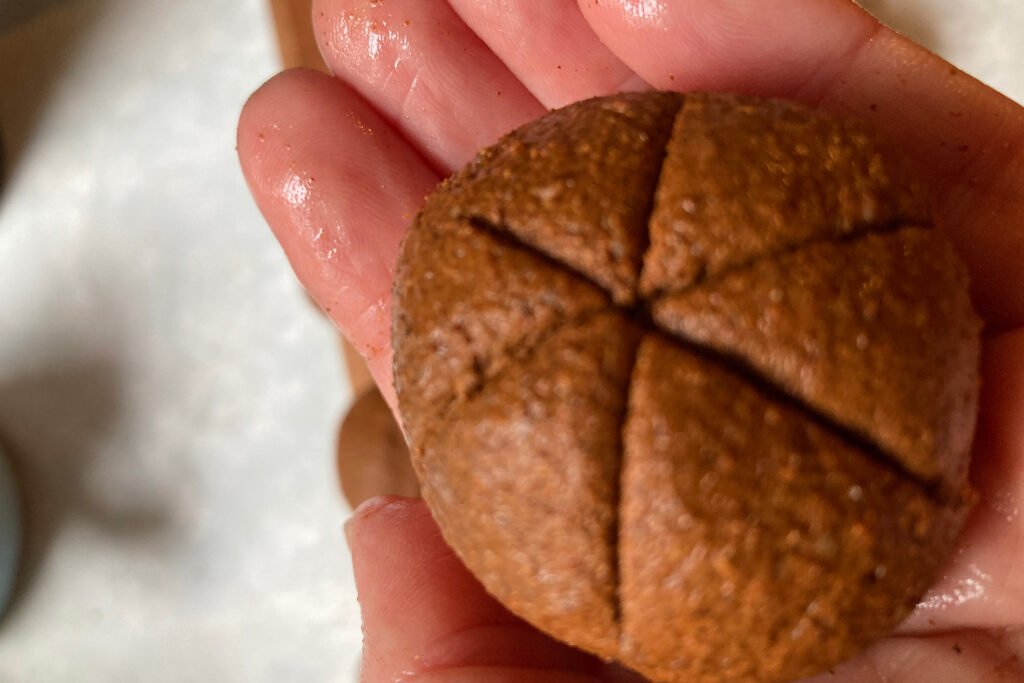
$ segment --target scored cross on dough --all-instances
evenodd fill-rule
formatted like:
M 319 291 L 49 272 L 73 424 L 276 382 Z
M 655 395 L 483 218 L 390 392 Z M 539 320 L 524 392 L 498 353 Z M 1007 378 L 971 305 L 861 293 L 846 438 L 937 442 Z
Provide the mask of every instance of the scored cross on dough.
M 769 547 L 791 538 L 824 547 L 856 538 L 877 570 L 893 532 L 919 534 L 926 581 L 966 511 L 956 481 L 936 500 L 930 484 L 936 473 L 962 473 L 962 461 L 946 470 L 936 452 L 889 450 L 886 429 L 919 429 L 898 406 L 879 423 L 865 417 L 863 403 L 830 403 L 759 360 L 773 358 L 757 317 L 745 318 L 764 288 L 729 285 L 748 268 L 767 267 L 832 244 L 844 250 L 865 234 L 888 232 L 920 209 L 920 198 L 896 156 L 878 150 L 858 127 L 805 112 L 805 127 L 788 103 L 757 104 L 725 96 L 689 96 L 667 95 L 622 95 L 575 105 L 509 135 L 431 195 L 406 238 L 397 268 L 394 304 L 395 387 L 424 494 L 448 542 L 488 589 L 514 611 L 562 640 L 640 668 L 646 655 L 628 632 L 642 623 L 628 611 L 649 609 L 619 570 L 638 558 L 621 556 L 634 536 L 649 551 L 658 544 L 629 511 L 639 497 L 655 511 L 671 501 L 696 510 L 703 485 L 658 493 L 629 486 L 631 474 L 663 457 L 661 484 L 674 482 L 697 455 L 680 435 L 702 433 L 708 448 L 730 451 L 738 466 L 756 472 L 763 457 L 766 487 L 785 491 L 780 452 L 837 471 L 821 480 L 867 502 L 881 502 L 891 492 L 904 508 L 840 503 L 822 525 L 791 515 L 782 527 L 772 521 L 758 531 Z M 844 352 L 798 364 L 791 349 L 783 366 L 831 378 L 871 371 L 888 378 L 899 365 L 940 358 L 939 374 L 972 354 L 967 332 L 976 321 L 963 294 L 950 300 L 950 324 L 966 325 L 950 344 L 880 326 L 871 329 L 871 356 Z M 700 162 L 689 159 L 688 126 L 711 127 L 719 105 L 783 124 L 769 139 L 767 168 L 749 168 L 739 186 L 710 182 L 707 175 L 679 173 L 689 164 L 738 163 L 726 137 L 700 149 Z M 625 442 L 636 426 L 659 420 L 656 409 L 625 416 L 627 396 L 650 384 L 653 371 L 660 400 L 694 408 L 672 413 L 673 427 L 639 449 Z M 675 368 L 631 367 L 639 336 L 668 340 L 681 364 L 706 382 L 673 382 Z M 795 314 L 813 339 L 817 324 L 852 330 L 824 284 L 804 293 L 810 310 Z M 903 615 L 924 583 L 881 572 L 876 593 L 894 601 L 889 620 Z M 732 435 L 755 416 L 780 415 L 787 426 L 771 444 Z M 946 412 L 971 406 L 977 387 L 957 386 L 961 401 L 918 402 L 926 425 L 940 424 Z M 746 398 L 734 405 L 701 412 L 702 390 L 718 381 L 738 387 Z M 717 235 L 737 250 L 734 258 L 715 254 L 685 275 L 686 258 L 710 253 L 700 240 Z M 837 634 L 833 649 L 846 651 L 893 624 L 863 620 L 863 632 Z M 686 308 L 689 291 L 719 304 L 731 292 L 739 310 Z M 915 276 L 903 284 L 910 295 L 927 299 L 933 284 Z M 743 201 L 775 206 L 775 218 L 760 226 L 767 213 L 728 206 Z M 897 246 L 893 251 L 893 282 L 914 253 Z M 952 291 L 964 284 L 940 266 L 935 274 Z M 740 236 L 728 241 L 721 216 L 733 216 Z M 847 438 L 846 428 L 861 434 L 871 453 Z M 810 574 L 828 582 L 828 561 Z M 749 334 L 754 351 L 734 342 Z M 785 636 L 776 623 L 764 638 Z M 666 286 L 666 272 L 686 285 Z M 850 259 L 872 258 L 853 247 Z M 729 491 L 729 474 L 717 480 Z M 846 140 L 853 151 L 837 154 Z
M 417 220 L 401 263 L 418 272 L 452 267 L 472 273 L 471 298 L 454 286 L 446 298 L 431 292 L 414 300 L 459 309 L 430 318 L 430 333 L 404 335 L 454 349 L 456 338 L 436 339 L 455 328 L 474 350 L 460 358 L 502 360 L 499 351 L 529 345 L 551 319 L 544 311 L 574 316 L 599 307 L 592 287 L 576 285 L 577 294 L 553 285 L 540 308 L 530 299 L 513 336 L 504 341 L 476 323 L 496 321 L 493 300 L 487 305 L 488 315 L 474 315 L 472 302 L 489 297 L 480 280 L 510 280 L 493 258 L 481 274 L 449 244 L 438 257 L 420 249 L 422 230 L 472 232 L 468 223 L 483 224 L 603 288 L 617 304 L 655 310 L 654 321 L 665 329 L 734 357 L 816 410 L 879 447 L 902 467 L 925 479 L 955 481 L 964 471 L 973 419 L 947 420 L 952 414 L 974 415 L 978 389 L 970 381 L 978 322 L 965 296 L 965 273 L 942 236 L 929 232 L 924 241 L 895 236 L 876 254 L 845 242 L 905 225 L 929 225 L 926 196 L 899 155 L 856 122 L 838 119 L 786 102 L 761 103 L 728 95 L 626 94 L 587 101 L 553 113 L 508 135 L 437 189 Z M 415 359 L 427 372 L 415 381 L 431 389 L 409 393 L 433 402 L 449 377 L 463 383 L 462 369 L 439 374 Z M 802 263 L 813 278 L 793 279 L 783 263 Z M 941 289 L 930 298 L 916 296 L 922 278 Z M 764 280 L 744 281 L 731 271 L 755 268 L 746 275 Z M 933 329 L 953 330 L 954 334 L 927 339 Z M 955 381 L 936 387 L 951 368 Z M 771 334 L 788 332 L 785 344 Z
M 641 330 L 619 311 L 608 310 L 573 324 L 560 325 L 526 357 L 492 378 L 477 395 L 456 405 L 447 415 L 443 426 L 418 450 L 414 463 L 424 483 L 423 495 L 446 537 L 459 540 L 452 544 L 477 578 L 511 610 L 560 638 L 572 632 L 572 644 L 611 657 L 617 653 L 619 638 L 617 535 L 621 431 L 630 373 Z
M 900 475 L 788 405 L 777 402 L 724 367 L 700 357 L 662 335 L 645 336 L 631 379 L 621 478 L 619 548 L 622 649 L 639 670 L 657 680 L 791 680 L 816 673 L 852 655 L 909 613 L 934 576 L 963 522 L 967 507 L 938 503 L 915 481 Z M 666 587 L 680 597 L 677 601 L 665 600 Z
M 500 369 L 531 349 L 566 320 L 575 320 L 611 306 L 610 298 L 599 288 L 524 247 L 502 241 L 462 220 L 452 219 L 428 206 L 406 238 L 396 279 L 393 338 L 403 340 L 395 349 L 395 380 L 405 429 L 412 443 L 421 443 L 445 421 L 445 414 L 457 404 L 478 392 Z M 416 368 L 411 373 L 398 368 Z
M 505 136 L 498 144 L 482 151 L 476 160 L 441 186 L 432 203 L 442 204 L 451 215 L 500 227 L 518 240 L 555 259 L 606 289 L 617 303 L 627 305 L 636 302 L 641 259 L 648 243 L 646 226 L 668 139 L 682 97 L 671 92 L 588 100 L 554 112 Z
M 977 408 L 976 361 L 979 351 L 978 323 L 963 313 L 970 310 L 966 272 L 947 241 L 933 231 L 913 226 L 839 242 L 820 242 L 736 269 L 679 293 L 663 297 L 652 304 L 652 315 L 661 327 L 693 342 L 735 355 L 790 393 L 874 442 L 916 476 L 953 485 L 965 476 Z
M 885 229 L 892 224 L 931 223 L 927 194 L 899 153 L 858 121 L 834 117 L 790 102 L 772 101 L 770 105 L 740 97 L 688 95 L 677 116 L 661 173 L 649 225 L 650 248 L 644 261 L 640 290 L 645 297 L 686 288 L 701 280 L 803 244 Z

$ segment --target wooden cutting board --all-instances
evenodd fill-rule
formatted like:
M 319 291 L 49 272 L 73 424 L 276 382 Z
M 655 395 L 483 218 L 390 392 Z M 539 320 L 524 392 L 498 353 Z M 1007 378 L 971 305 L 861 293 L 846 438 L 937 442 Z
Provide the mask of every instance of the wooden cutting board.
M 327 72 L 327 68 L 316 44 L 312 24 L 312 0 L 270 0 L 271 8 L 276 29 L 282 62 L 285 68 L 304 67 L 316 69 Z

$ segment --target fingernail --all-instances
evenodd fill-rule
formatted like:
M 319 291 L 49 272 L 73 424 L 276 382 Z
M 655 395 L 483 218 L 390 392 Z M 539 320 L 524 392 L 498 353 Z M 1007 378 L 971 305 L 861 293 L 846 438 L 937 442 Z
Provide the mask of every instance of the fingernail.
M 355 508 L 350 518 L 345 521 L 343 527 L 347 542 L 351 549 L 355 524 L 357 521 L 361 522 L 370 518 L 387 508 L 402 502 L 404 498 L 397 496 L 377 496 L 368 499 Z

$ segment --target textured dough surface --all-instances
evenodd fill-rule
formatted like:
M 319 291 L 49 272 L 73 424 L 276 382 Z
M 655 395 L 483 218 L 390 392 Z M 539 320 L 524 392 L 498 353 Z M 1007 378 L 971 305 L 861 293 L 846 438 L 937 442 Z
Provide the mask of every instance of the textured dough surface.
M 946 240 L 938 239 L 930 229 L 908 227 L 891 232 L 868 234 L 855 240 L 818 242 L 733 271 L 705 285 L 655 301 L 652 315 L 660 325 L 681 337 L 739 357 L 792 394 L 822 410 L 838 422 L 874 440 L 908 470 L 928 481 L 944 478 L 953 485 L 964 477 L 977 405 L 976 370 L 971 361 L 978 356 L 978 326 L 962 324 L 964 311 L 969 309 L 966 272 Z
M 620 444 L 619 426 L 625 409 L 627 384 L 639 334 L 619 312 L 609 311 L 577 324 L 568 323 L 556 330 L 519 363 L 509 365 L 472 398 L 457 405 L 449 417 L 446 431 L 426 443 L 416 463 L 426 499 L 443 530 L 459 539 L 460 553 L 477 578 L 515 612 L 528 613 L 538 626 L 553 633 L 571 634 L 572 644 L 609 656 L 617 654 L 616 560 L 611 542 L 615 534 Z M 588 387 L 585 393 L 576 390 L 582 383 Z
M 442 423 L 441 416 L 454 402 L 465 399 L 518 354 L 528 352 L 555 324 L 606 308 L 610 300 L 599 288 L 522 247 L 506 242 L 463 221 L 442 219 L 421 222 L 406 240 L 396 279 L 395 299 L 401 303 L 394 316 L 394 335 L 406 341 L 395 347 L 395 367 L 416 368 L 412 373 L 395 372 L 396 388 L 403 397 L 402 414 L 406 430 L 413 442 L 422 442 L 425 433 Z
M 918 568 L 939 563 L 963 520 L 964 508 L 938 505 L 918 486 L 827 431 L 792 407 L 762 393 L 719 364 L 681 348 L 661 336 L 648 335 L 641 346 L 631 384 L 622 469 L 620 545 L 623 649 L 629 662 L 656 680 L 774 680 L 814 674 L 855 653 L 870 635 L 889 628 L 893 608 L 907 614 L 932 577 Z M 665 601 L 666 586 L 681 598 Z
M 904 617 L 935 576 L 969 509 L 965 469 L 977 402 L 978 321 L 970 307 L 964 271 L 943 236 L 930 229 L 923 194 L 896 153 L 857 124 L 828 118 L 793 104 L 722 95 L 617 95 L 572 105 L 515 131 L 437 189 L 416 219 L 400 254 L 393 300 L 396 389 L 423 493 L 447 541 L 490 592 L 516 613 L 563 641 L 620 661 L 659 681 L 784 680 L 824 670 L 884 634 Z
M 428 211 L 436 210 L 432 204 L 443 205 L 449 215 L 485 222 L 556 259 L 607 289 L 618 303 L 633 303 L 643 255 L 648 240 L 647 224 L 657 180 L 681 96 L 674 93 L 647 93 L 592 99 L 554 112 L 509 134 L 501 143 L 485 150 L 465 170 L 445 182 L 428 203 Z
M 650 250 L 644 266 L 641 288 L 645 295 L 683 288 L 701 279 L 810 241 L 828 239 L 874 230 L 892 223 L 929 222 L 927 197 L 902 159 L 859 122 L 834 118 L 794 103 L 774 101 L 770 107 L 760 102 L 733 97 L 688 97 L 675 122 L 650 219 Z

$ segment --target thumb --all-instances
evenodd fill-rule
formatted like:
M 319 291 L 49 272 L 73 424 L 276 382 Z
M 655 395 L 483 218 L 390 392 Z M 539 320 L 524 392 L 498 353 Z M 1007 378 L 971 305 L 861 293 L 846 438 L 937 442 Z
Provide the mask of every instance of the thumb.
M 599 680 L 596 673 L 603 669 L 601 662 L 544 635 L 513 615 L 490 597 L 447 546 L 422 500 L 379 496 L 359 506 L 346 527 L 364 626 L 363 683 L 384 683 L 412 679 L 424 683 L 450 683 L 474 681 L 541 683 L 588 683 Z

